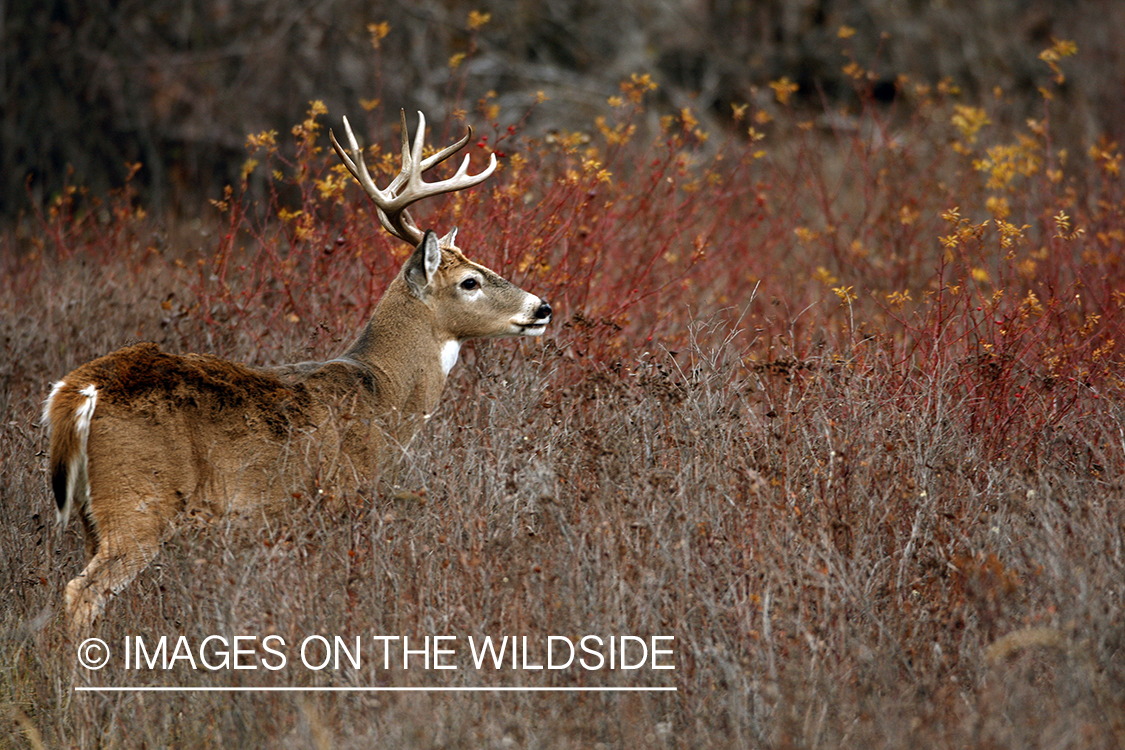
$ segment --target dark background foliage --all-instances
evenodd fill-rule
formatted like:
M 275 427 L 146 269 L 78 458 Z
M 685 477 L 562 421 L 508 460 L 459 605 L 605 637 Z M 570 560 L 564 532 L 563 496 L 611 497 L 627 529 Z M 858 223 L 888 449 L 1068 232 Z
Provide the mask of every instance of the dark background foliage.
M 730 119 L 730 104 L 753 100 L 764 83 L 786 75 L 801 86 L 799 96 L 820 111 L 825 101 L 844 105 L 855 92 L 843 73 L 838 29 L 844 24 L 857 30 L 848 43 L 856 59 L 877 74 L 871 83 L 876 100 L 897 96 L 896 76 L 932 83 L 947 78 L 971 94 L 988 95 L 997 84 L 1009 95 L 1033 94 L 1043 68 L 1036 55 L 1056 38 L 1073 39 L 1082 53 L 1080 70 L 1063 87 L 1070 122 L 1055 122 L 1085 135 L 1121 130 L 1125 70 L 1121 41 L 1125 9 L 1113 0 L 1061 3 L 1050 0 L 989 0 L 941 3 L 900 0 L 632 0 L 618 4 L 571 0 L 402 0 L 394 2 L 263 0 L 10 0 L 0 5 L 0 214 L 10 218 L 73 183 L 99 193 L 122 183 L 132 162 L 144 164 L 135 178 L 147 206 L 192 212 L 238 176 L 246 134 L 272 128 L 284 133 L 314 98 L 326 102 L 331 119 L 361 111 L 359 100 L 381 100 L 373 112 L 379 123 L 401 107 L 422 109 L 439 122 L 455 108 L 494 90 L 502 121 L 518 119 L 541 90 L 550 97 L 528 124 L 534 131 L 586 127 L 618 82 L 632 73 L 649 73 L 660 86 L 661 107 L 672 110 L 689 104 L 715 127 Z M 387 22 L 391 31 L 375 48 L 368 25 Z M 473 10 L 492 15 L 480 29 L 469 28 Z M 467 53 L 463 66 L 451 72 L 450 57 Z

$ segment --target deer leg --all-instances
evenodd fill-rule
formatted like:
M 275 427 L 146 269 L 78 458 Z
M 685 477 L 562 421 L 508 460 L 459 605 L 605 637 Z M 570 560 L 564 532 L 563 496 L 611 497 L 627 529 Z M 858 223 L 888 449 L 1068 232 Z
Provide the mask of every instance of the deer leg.
M 97 541 L 97 551 L 82 572 L 67 584 L 65 595 L 70 632 L 76 637 L 88 632 L 110 599 L 145 569 L 158 553 L 166 523 L 157 514 L 133 513 L 124 519 L 116 518 L 117 523 L 107 526 L 95 522 Z
M 84 509 L 79 515 L 83 529 L 83 535 L 86 551 L 86 556 L 87 560 L 92 559 L 96 554 L 98 550 L 98 538 L 96 528 Z

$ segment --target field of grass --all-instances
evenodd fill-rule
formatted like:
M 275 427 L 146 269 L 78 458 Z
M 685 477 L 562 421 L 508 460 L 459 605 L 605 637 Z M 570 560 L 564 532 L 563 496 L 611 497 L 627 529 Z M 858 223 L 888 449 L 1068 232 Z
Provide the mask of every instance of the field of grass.
M 413 748 L 1118 747 L 1125 743 L 1125 410 L 1123 406 L 1125 192 L 1117 144 L 1059 142 L 1049 119 L 1065 44 L 1044 57 L 1042 118 L 1024 122 L 1001 90 L 984 102 L 966 101 L 952 84 L 901 80 L 895 105 L 869 104 L 863 70 L 854 67 L 858 104 L 814 114 L 789 108 L 790 84 L 776 80 L 761 105 L 735 109 L 737 132 L 703 133 L 690 110 L 661 119 L 647 109 L 648 77 L 629 80 L 589 131 L 528 140 L 479 102 L 467 119 L 479 124 L 473 156 L 499 151 L 503 170 L 483 188 L 449 198 L 418 222 L 444 229 L 458 223 L 466 253 L 551 301 L 557 317 L 542 342 L 469 345 L 435 416 L 404 454 L 401 482 L 332 504 L 301 500 L 262 527 L 179 528 L 155 563 L 111 603 L 94 631 L 115 653 L 106 669 L 82 669 L 60 613 L 63 587 L 85 564 L 80 527 L 55 528 L 38 413 L 49 383 L 87 360 L 139 339 L 264 365 L 335 355 L 358 328 L 409 249 L 384 235 L 326 145 L 329 118 L 314 105 L 292 134 L 251 136 L 245 183 L 215 201 L 213 214 L 189 220 L 147 216 L 127 189 L 106 197 L 71 190 L 0 238 L 0 674 L 2 747 L 408 747 Z M 529 664 L 544 664 L 548 637 L 672 636 L 672 669 L 475 668 L 468 639 L 527 637 Z M 150 650 L 161 636 L 197 647 L 209 636 L 250 636 L 245 669 L 124 668 L 124 645 L 140 637 Z M 79 692 L 77 686 L 217 687 L 675 687 L 675 692 Z M 383 662 L 374 636 L 452 636 L 451 671 Z M 299 663 L 300 643 L 314 635 L 362 641 L 363 661 L 313 669 Z M 368 160 L 393 171 L 395 133 L 384 132 Z M 287 666 L 276 670 L 265 637 L 286 645 Z M 432 143 L 456 130 L 436 123 Z

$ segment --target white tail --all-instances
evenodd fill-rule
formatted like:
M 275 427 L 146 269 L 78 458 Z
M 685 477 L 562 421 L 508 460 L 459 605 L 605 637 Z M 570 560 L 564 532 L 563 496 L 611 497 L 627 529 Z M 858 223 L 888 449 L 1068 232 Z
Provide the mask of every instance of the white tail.
M 405 209 L 422 198 L 467 188 L 488 178 L 496 163 L 478 175 L 467 175 L 468 157 L 452 179 L 426 184 L 420 175 L 467 144 L 469 136 L 423 160 L 424 117 L 411 149 L 403 115 L 403 169 L 384 191 L 376 188 L 345 118 L 350 152 L 331 139 L 339 155 L 375 203 L 382 226 L 416 246 L 352 345 L 330 361 L 257 368 L 201 354 L 173 355 L 147 343 L 125 348 L 79 367 L 53 386 L 43 412 L 50 434 L 50 475 L 61 524 L 76 512 L 84 524 L 90 563 L 66 588 L 66 604 L 72 633 L 87 631 L 111 597 L 150 563 L 177 518 L 186 513 L 254 515 L 274 510 L 327 484 L 343 493 L 372 481 L 389 460 L 392 444 L 408 441 L 418 427 L 419 417 L 433 411 L 463 341 L 472 338 L 541 335 L 552 317 L 550 305 L 464 256 L 454 245 L 456 229 L 439 240 L 433 232 L 419 230 Z

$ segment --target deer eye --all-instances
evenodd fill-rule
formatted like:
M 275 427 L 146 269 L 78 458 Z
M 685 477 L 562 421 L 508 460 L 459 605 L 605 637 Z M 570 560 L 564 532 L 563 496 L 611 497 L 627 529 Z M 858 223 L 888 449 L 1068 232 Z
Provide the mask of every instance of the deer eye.
M 473 277 L 468 277 L 461 282 L 460 285 L 461 288 L 468 291 L 478 288 L 479 284 L 477 279 Z

